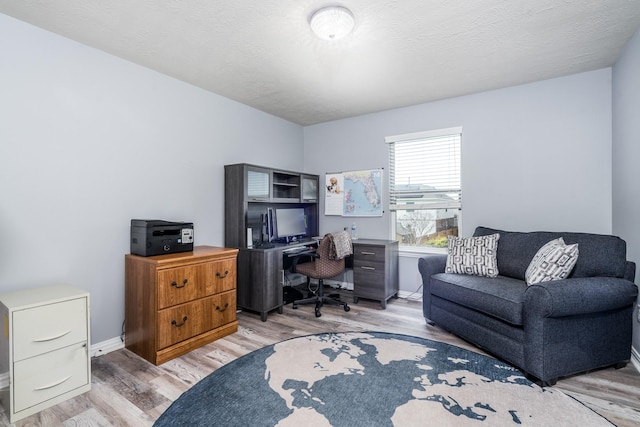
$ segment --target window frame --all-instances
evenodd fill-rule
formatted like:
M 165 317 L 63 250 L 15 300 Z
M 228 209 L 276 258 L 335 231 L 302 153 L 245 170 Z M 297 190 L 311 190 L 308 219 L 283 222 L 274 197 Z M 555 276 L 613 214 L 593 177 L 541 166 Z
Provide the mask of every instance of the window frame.
M 459 173 L 459 188 L 455 188 L 459 195 L 459 199 L 457 205 L 453 207 L 449 206 L 446 208 L 458 210 L 457 220 L 458 232 L 461 228 L 462 220 L 462 135 L 462 126 L 397 135 L 385 137 L 385 142 L 389 147 L 389 162 L 388 197 L 391 225 L 390 230 L 391 238 L 395 240 L 397 237 L 397 211 L 404 211 L 409 209 L 398 208 L 400 205 L 392 203 L 392 182 L 395 178 L 395 164 L 392 163 L 392 150 L 395 144 L 412 141 L 432 139 L 442 137 L 448 137 L 454 135 L 458 135 Z M 401 251 L 405 253 L 419 255 L 425 253 L 446 253 L 446 248 L 439 248 L 431 246 L 421 246 L 407 245 L 399 242 Z M 435 203 L 426 203 L 428 204 L 418 206 L 416 210 L 434 210 L 442 208 Z

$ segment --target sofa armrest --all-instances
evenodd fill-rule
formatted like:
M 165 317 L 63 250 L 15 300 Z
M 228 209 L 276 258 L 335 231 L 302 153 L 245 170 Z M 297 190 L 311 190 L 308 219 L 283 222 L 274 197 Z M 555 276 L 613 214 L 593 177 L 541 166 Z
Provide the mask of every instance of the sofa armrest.
M 443 273 L 445 270 L 447 255 L 445 254 L 430 254 L 423 257 L 418 260 L 418 268 L 422 277 L 423 291 L 423 314 L 426 320 L 430 322 L 431 314 L 431 299 L 430 286 L 431 276 L 438 273 Z
M 623 278 L 631 282 L 634 282 L 635 280 L 636 266 L 635 262 L 629 261 L 627 261 L 626 264 L 625 269 L 625 273 Z
M 562 280 L 545 282 L 529 286 L 525 293 L 524 313 L 526 318 L 530 316 L 555 317 L 578 315 L 615 310 L 626 306 L 633 305 L 636 300 L 638 292 L 637 286 L 633 283 L 623 279 L 606 277 L 590 277 L 586 278 L 574 278 Z

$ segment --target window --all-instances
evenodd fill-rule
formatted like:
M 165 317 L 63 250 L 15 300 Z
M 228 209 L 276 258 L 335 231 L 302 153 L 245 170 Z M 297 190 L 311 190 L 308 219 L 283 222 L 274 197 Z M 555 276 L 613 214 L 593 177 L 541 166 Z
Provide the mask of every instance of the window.
M 458 235 L 462 202 L 460 163 L 461 128 L 450 128 L 441 130 L 386 137 L 385 141 L 389 144 L 389 204 L 393 220 L 393 237 L 399 241 L 401 245 L 417 247 L 447 247 L 447 235 Z

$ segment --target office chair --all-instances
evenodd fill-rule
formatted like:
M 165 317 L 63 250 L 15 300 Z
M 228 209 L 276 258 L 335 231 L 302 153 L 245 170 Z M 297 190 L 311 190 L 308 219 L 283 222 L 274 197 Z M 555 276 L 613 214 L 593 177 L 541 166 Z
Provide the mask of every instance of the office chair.
M 292 308 L 297 309 L 299 304 L 315 304 L 315 316 L 320 318 L 321 314 L 320 309 L 324 303 L 341 305 L 347 313 L 350 309 L 347 303 L 342 301 L 336 296 L 324 296 L 323 286 L 323 279 L 328 279 L 340 274 L 345 270 L 345 259 L 330 259 L 329 254 L 331 249 L 332 241 L 330 235 L 325 235 L 319 244 L 313 261 L 301 264 L 294 264 L 295 273 L 296 272 L 307 276 L 307 283 L 309 286 L 311 278 L 318 279 L 318 288 L 315 296 L 299 300 L 292 301 Z

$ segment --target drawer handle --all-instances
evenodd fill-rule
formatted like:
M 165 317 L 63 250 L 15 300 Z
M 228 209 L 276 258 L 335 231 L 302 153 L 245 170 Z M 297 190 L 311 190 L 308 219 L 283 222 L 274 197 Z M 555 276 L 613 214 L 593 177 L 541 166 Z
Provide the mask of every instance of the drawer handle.
M 172 286 L 176 287 L 177 289 L 182 288 L 184 288 L 188 282 L 188 279 L 185 278 L 182 283 L 184 283 L 180 286 L 179 287 L 176 281 L 172 282 L 171 285 Z
M 374 252 L 361 251 L 361 254 L 364 255 L 376 255 L 376 253 Z
M 361 269 L 366 270 L 375 270 L 375 268 L 373 267 L 362 266 Z
M 216 276 L 220 278 L 226 278 L 228 276 L 229 272 L 229 270 L 225 270 L 224 274 L 223 276 L 220 272 L 216 272 Z
M 35 388 L 34 391 L 37 391 L 49 389 L 57 386 L 65 382 L 71 378 L 71 376 L 67 376 L 67 377 L 55 383 L 48 385 Z
M 177 327 L 180 327 L 184 325 L 188 319 L 187 315 L 186 317 L 185 315 L 182 320 L 183 320 L 181 324 L 180 322 L 179 325 L 176 320 L 172 320 L 171 324 Z
M 58 335 L 52 337 L 36 339 L 32 340 L 35 342 L 45 342 L 55 340 L 60 338 L 70 333 L 72 331 L 70 330 L 67 331 L 62 333 Z
M 216 311 L 222 312 L 227 311 L 225 310 L 229 307 L 229 303 L 226 303 L 224 307 L 224 308 L 221 309 L 219 306 L 216 306 Z

